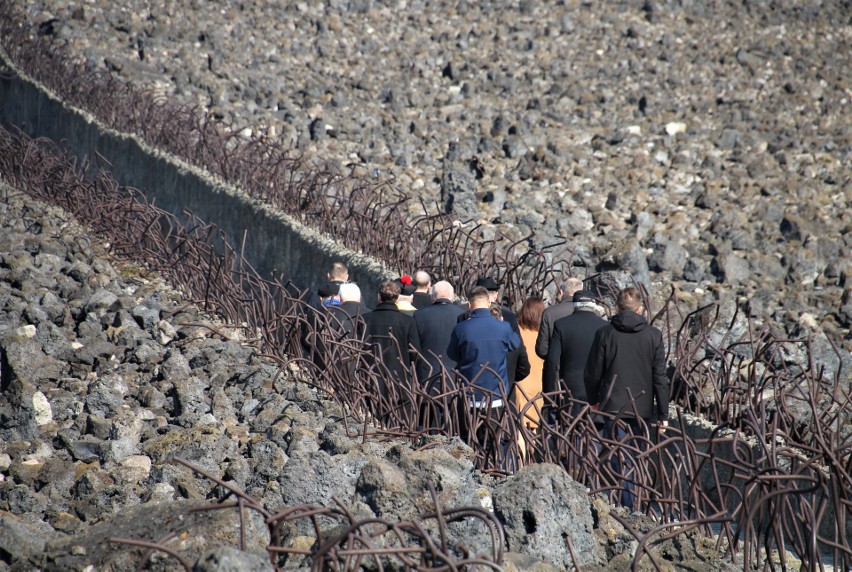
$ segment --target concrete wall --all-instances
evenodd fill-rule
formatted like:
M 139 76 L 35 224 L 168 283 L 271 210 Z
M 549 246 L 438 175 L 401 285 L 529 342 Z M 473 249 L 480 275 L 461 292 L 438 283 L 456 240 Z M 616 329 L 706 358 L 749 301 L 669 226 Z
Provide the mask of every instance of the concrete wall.
M 277 269 L 301 288 L 313 288 L 326 281 L 325 274 L 333 261 L 342 259 L 350 269 L 350 279 L 359 283 L 368 305 L 372 307 L 378 285 L 392 274 L 377 261 L 347 248 L 328 237 L 315 232 L 288 216 L 275 212 L 249 197 L 242 191 L 221 182 L 202 170 L 189 166 L 175 157 L 149 147 L 136 137 L 107 129 L 87 114 L 64 104 L 41 85 L 19 73 L 16 77 L 0 78 L 0 123 L 8 127 L 17 127 L 31 137 L 45 137 L 64 144 L 76 156 L 94 161 L 100 155 L 109 164 L 105 166 L 120 184 L 137 188 L 160 208 L 182 219 L 184 210 L 221 227 L 233 245 L 239 248 L 245 235 L 245 257 L 264 278 Z M 15 68 L 0 52 L 0 63 L 11 69 Z
M 685 433 L 696 446 L 696 450 L 706 454 L 710 452 L 711 446 L 700 441 L 705 441 L 714 436 L 719 439 L 731 438 L 734 434 L 729 428 L 716 431 L 717 427 L 708 421 L 688 414 L 683 414 Z M 754 440 L 741 435 L 736 447 L 730 442 L 713 443 L 712 450 L 717 457 L 726 461 L 734 461 L 740 458 L 752 463 L 766 455 L 762 446 Z M 819 524 L 819 535 L 830 539 L 835 537 L 834 528 L 838 521 L 834 506 L 831 498 L 827 498 L 825 514 Z M 718 501 L 719 496 L 715 491 L 714 485 L 716 478 L 713 472 L 713 464 L 707 462 L 700 468 L 699 477 L 703 491 L 712 499 Z M 720 483 L 730 483 L 741 495 L 745 489 L 746 483 L 743 479 L 734 477 L 734 469 L 720 463 L 716 463 L 716 472 Z M 727 495 L 729 512 L 736 503 L 738 495 L 722 490 L 722 495 Z M 847 538 L 852 538 L 852 520 L 847 516 L 845 533 Z M 800 489 L 809 489 L 809 484 L 801 480 L 798 484 Z M 670 424 L 678 427 L 679 422 L 677 417 L 670 419 Z M 826 473 L 826 479 L 830 478 Z

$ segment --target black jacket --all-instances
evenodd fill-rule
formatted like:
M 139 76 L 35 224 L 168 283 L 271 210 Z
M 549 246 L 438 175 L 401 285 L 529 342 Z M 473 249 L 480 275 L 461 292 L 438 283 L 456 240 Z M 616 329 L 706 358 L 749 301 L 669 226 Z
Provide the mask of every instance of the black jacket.
M 374 310 L 363 316 L 365 327 L 366 340 L 373 348 L 374 355 L 381 359 L 392 375 L 400 381 L 409 382 L 408 369 L 414 361 L 420 349 L 420 342 L 414 318 L 405 314 L 397 309 L 396 305 L 391 303 L 379 303 Z
M 369 310 L 365 311 L 361 303 L 352 301 L 347 301 L 335 306 L 328 307 L 328 311 L 331 317 L 329 321 L 332 329 L 337 335 L 339 339 L 346 338 L 351 339 L 363 337 L 365 328 L 363 320 L 363 316 L 369 313 Z
M 421 292 L 414 292 L 412 300 L 412 305 L 419 310 L 429 307 L 432 303 L 431 295 L 427 293 Z
M 421 351 L 421 358 L 418 362 L 418 377 L 422 380 L 441 372 L 441 364 L 450 372 L 455 368 L 456 362 L 447 356 L 447 350 L 452 332 L 460 315 L 465 313 L 465 309 L 453 303 L 447 299 L 437 299 L 434 303 L 415 312 L 414 317 L 420 341 Z
M 582 401 L 588 401 L 584 378 L 584 372 L 596 332 L 609 323 L 592 310 L 580 309 L 565 317 L 558 319 L 553 325 L 553 331 L 548 347 L 548 352 L 545 360 L 543 378 L 543 392 L 550 392 L 566 389 L 570 390 L 573 398 Z
M 600 410 L 613 413 L 624 412 L 625 416 L 633 417 L 634 413 L 630 401 L 631 394 L 635 401 L 637 414 L 646 420 L 667 419 L 670 394 L 670 384 L 666 375 L 664 346 L 660 330 L 649 325 L 643 317 L 633 311 L 623 310 L 612 318 L 610 324 L 597 331 L 584 374 L 584 378 L 589 404 L 599 404 Z

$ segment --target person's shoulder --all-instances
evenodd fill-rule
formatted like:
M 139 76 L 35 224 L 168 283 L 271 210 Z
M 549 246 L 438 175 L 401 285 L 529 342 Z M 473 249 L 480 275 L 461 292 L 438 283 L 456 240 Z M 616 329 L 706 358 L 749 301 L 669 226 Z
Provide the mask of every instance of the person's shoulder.
M 568 308 L 573 309 L 573 303 L 571 302 L 562 301 L 551 305 L 544 309 L 543 314 L 548 316 L 559 315 L 563 314 Z

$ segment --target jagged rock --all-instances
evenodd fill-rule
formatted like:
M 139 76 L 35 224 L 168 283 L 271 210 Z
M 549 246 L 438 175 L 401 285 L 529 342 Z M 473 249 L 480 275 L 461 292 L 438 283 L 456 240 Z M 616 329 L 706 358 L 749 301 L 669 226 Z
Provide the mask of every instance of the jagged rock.
M 274 572 L 276 568 L 270 561 L 269 554 L 263 551 L 246 552 L 229 546 L 220 546 L 213 549 L 199 557 L 193 567 L 193 572 Z
M 215 548 L 223 546 L 240 546 L 239 517 L 234 510 L 223 510 L 192 512 L 188 510 L 200 503 L 189 501 L 176 501 L 168 504 L 148 504 L 128 508 L 107 520 L 75 535 L 48 542 L 42 554 L 30 558 L 29 561 L 45 570 L 82 570 L 91 565 L 101 568 L 122 569 L 132 569 L 138 564 L 141 552 L 131 547 L 110 539 L 124 538 L 154 541 L 171 532 L 188 534 L 177 543 L 166 543 L 191 563 Z M 264 551 L 269 541 L 268 532 L 257 519 L 249 518 L 246 522 L 248 530 L 246 536 L 249 551 Z M 153 559 L 167 563 L 171 558 L 161 553 Z
M 175 426 L 161 437 L 149 440 L 143 446 L 143 452 L 156 463 L 164 462 L 171 457 L 178 457 L 187 461 L 193 462 L 210 469 L 218 465 L 219 460 L 233 456 L 236 444 L 225 432 L 224 429 L 212 424 L 193 426 L 186 430 L 178 430 Z
M 646 287 L 650 287 L 650 278 L 647 260 L 646 256 L 639 242 L 635 239 L 628 239 L 616 245 L 602 258 L 601 269 L 612 270 L 620 270 L 628 272 L 635 283 Z
M 38 557 L 42 554 L 47 543 L 53 535 L 45 531 L 41 526 L 37 526 L 16 515 L 0 510 L 0 552 L 3 556 L 2 561 L 7 565 L 21 569 L 25 569 L 30 559 Z
M 530 554 L 563 569 L 569 569 L 573 564 L 568 542 L 572 544 L 581 565 L 593 565 L 599 562 L 589 499 L 586 488 L 573 481 L 561 467 L 548 464 L 534 464 L 521 469 L 512 476 L 495 485 L 493 493 L 495 513 L 505 525 L 508 546 L 511 551 Z

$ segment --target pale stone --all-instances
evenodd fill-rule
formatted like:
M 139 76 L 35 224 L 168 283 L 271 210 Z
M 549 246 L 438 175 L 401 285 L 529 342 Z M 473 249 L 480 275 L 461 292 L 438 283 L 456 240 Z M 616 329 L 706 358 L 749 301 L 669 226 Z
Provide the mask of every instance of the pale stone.
M 151 470 L 152 462 L 148 456 L 142 455 L 132 455 L 127 457 L 120 462 L 120 465 L 127 467 L 143 469 L 147 473 Z
M 36 333 L 36 326 L 32 325 L 27 325 L 19 327 L 16 331 L 16 335 L 27 338 L 31 338 L 35 337 Z
M 32 401 L 33 405 L 35 422 L 39 427 L 50 423 L 53 421 L 51 405 L 45 395 L 42 392 L 38 391 L 33 394 Z
M 151 489 L 150 502 L 168 502 L 174 500 L 175 489 L 170 485 L 166 483 L 155 483 Z
M 687 128 L 687 124 L 682 122 L 671 122 L 666 124 L 665 129 L 666 133 L 670 136 L 673 136 L 685 132 Z
M 805 312 L 800 315 L 798 320 L 798 324 L 803 327 L 810 330 L 815 331 L 819 329 L 819 325 L 817 321 L 815 316 L 811 313 Z

